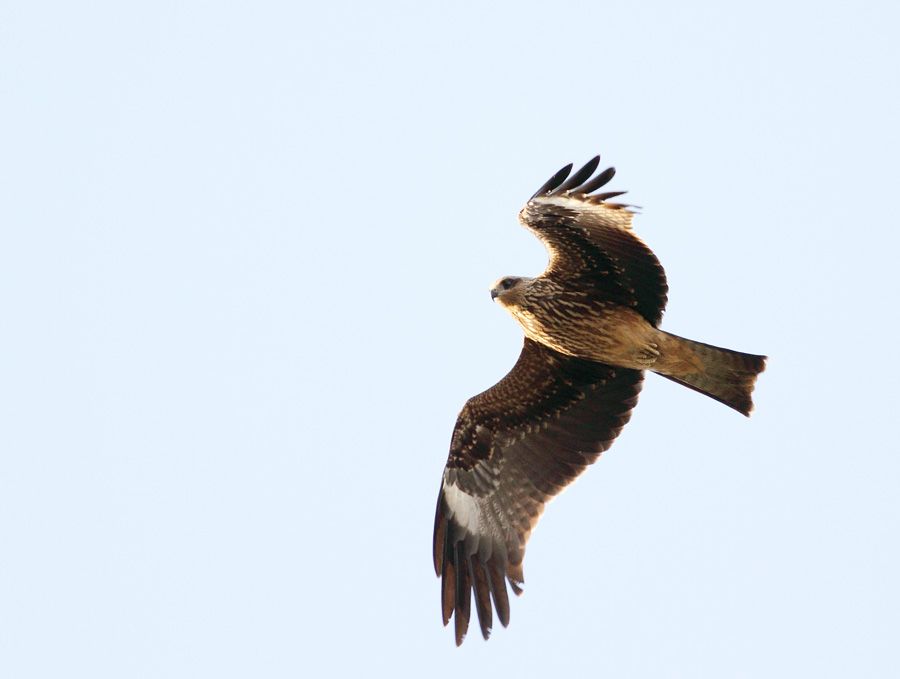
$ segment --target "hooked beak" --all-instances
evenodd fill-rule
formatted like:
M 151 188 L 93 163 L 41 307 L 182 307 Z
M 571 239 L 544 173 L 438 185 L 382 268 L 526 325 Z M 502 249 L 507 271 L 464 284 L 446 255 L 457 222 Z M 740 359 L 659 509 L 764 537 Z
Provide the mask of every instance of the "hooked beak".
M 498 296 L 499 294 L 496 288 L 491 290 L 491 297 L 492 301 L 495 300 Z

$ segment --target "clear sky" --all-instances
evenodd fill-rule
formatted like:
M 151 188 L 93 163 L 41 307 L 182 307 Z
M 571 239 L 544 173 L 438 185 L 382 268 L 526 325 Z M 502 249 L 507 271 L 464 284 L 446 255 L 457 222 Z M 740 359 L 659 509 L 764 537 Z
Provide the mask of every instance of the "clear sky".
M 374 3 L 231 2 L 55 3 L 6 1 L 0 12 L 0 677 L 62 677 L 556 676 L 647 677 L 900 677 L 900 599 L 897 294 L 900 14 L 895 3 L 766 2 Z M 503 274 L 536 275 L 546 263 L 543 247 L 515 221 L 522 203 L 553 171 L 598 153 L 620 171 L 611 186 L 643 208 L 635 227 L 666 266 L 671 289 L 664 329 L 709 343 L 770 355 L 751 419 L 651 374 L 632 422 L 609 452 L 548 508 L 528 547 L 525 594 L 512 602 L 512 624 L 485 644 L 474 629 L 461 650 L 440 623 L 438 584 L 429 561 L 434 503 L 455 417 L 467 398 L 496 382 L 512 365 L 522 344 L 520 328 L 488 297 L 489 284 Z

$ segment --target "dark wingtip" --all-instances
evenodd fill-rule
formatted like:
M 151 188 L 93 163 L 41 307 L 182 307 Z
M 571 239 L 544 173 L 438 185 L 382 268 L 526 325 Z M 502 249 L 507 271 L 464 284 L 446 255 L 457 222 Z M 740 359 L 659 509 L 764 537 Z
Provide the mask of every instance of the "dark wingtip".
M 435 523 L 434 552 L 435 567 L 440 572 L 441 616 L 443 625 L 447 626 L 453 618 L 455 643 L 461 645 L 467 634 L 471 620 L 473 599 L 481 633 L 485 640 L 489 639 L 492 631 L 494 610 L 504 628 L 510 623 L 510 609 L 506 586 L 507 577 L 511 578 L 510 585 L 517 594 L 521 593 L 521 584 L 523 579 L 521 562 L 507 569 L 507 552 L 502 544 L 494 546 L 490 557 L 485 559 L 483 553 L 479 553 L 477 545 L 454 520 L 447 504 L 442 490 L 439 494 Z
M 447 626 L 453 614 L 456 607 L 455 603 L 456 599 L 455 590 L 455 585 L 456 577 L 455 568 L 449 558 L 444 561 L 441 586 L 441 608 L 443 625 Z
M 433 563 L 437 578 L 441 576 L 445 546 L 447 523 L 444 517 L 443 504 L 443 486 L 439 491 L 435 516 L 433 539 Z
M 598 166 L 600 161 L 600 156 L 596 155 L 574 174 L 553 191 L 551 195 L 559 195 L 567 191 L 578 192 L 578 187 L 585 183 L 591 176 Z
M 467 564 L 464 541 L 456 542 L 455 560 L 456 568 L 456 584 L 455 616 L 454 614 L 456 643 L 460 645 L 464 639 L 468 629 L 470 618 L 470 612 L 472 593 L 472 582 Z
M 510 617 L 509 602 L 506 587 L 506 583 L 503 568 L 500 563 L 496 558 L 492 558 L 487 567 L 488 580 L 498 618 L 503 627 L 507 627 L 509 623 Z
M 615 167 L 609 167 L 592 178 L 591 177 L 599 165 L 601 156 L 597 154 L 575 173 L 571 174 L 573 166 L 571 163 L 564 167 L 555 174 L 531 196 L 531 200 L 539 196 L 556 196 L 567 193 L 585 197 L 592 202 L 602 202 L 607 199 L 625 193 L 624 191 L 603 193 L 593 196 L 587 195 L 605 185 L 616 175 Z M 616 204 L 607 204 L 611 207 L 629 207 Z
M 610 167 L 600 173 L 595 177 L 586 182 L 575 190 L 577 193 L 588 194 L 600 188 L 608 183 L 615 176 L 616 172 L 615 167 Z
M 573 168 L 573 164 L 569 163 L 556 173 L 532 195 L 532 198 L 552 192 L 557 187 L 567 178 Z
M 461 626 L 459 623 L 460 618 L 457 615 L 457 622 L 455 632 L 455 643 L 457 647 L 460 647 L 465 639 L 467 628 L 467 626 Z
M 471 556 L 469 561 L 472 574 L 472 581 L 476 611 L 482 635 L 485 640 L 489 639 L 492 626 L 492 610 L 490 584 L 484 563 L 475 555 Z
M 591 198 L 598 201 L 603 201 L 623 195 L 627 193 L 627 191 L 611 191 L 592 195 Z

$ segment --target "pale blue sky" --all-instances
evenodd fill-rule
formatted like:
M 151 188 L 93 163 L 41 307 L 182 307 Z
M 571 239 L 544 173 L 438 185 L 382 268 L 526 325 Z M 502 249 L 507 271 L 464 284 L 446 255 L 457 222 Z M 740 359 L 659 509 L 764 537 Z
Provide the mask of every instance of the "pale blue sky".
M 0 13 L 0 677 L 479 676 L 555 676 L 567 672 L 607 677 L 887 677 L 900 675 L 900 534 L 896 285 L 900 95 L 900 14 L 895 3 L 518 3 L 434 5 L 421 3 L 3 2 Z M 455 416 L 466 399 L 501 378 L 518 356 L 522 332 L 488 295 L 489 283 L 504 274 L 535 275 L 546 264 L 542 246 L 515 221 L 524 200 L 558 167 L 597 154 L 620 171 L 613 184 L 643 209 L 635 226 L 667 268 L 671 291 L 663 328 L 706 342 L 770 355 L 751 420 L 651 374 L 632 422 L 611 450 L 548 509 L 528 548 L 525 594 L 512 603 L 512 624 L 485 644 L 474 629 L 461 650 L 440 623 L 438 584 L 429 559 L 434 503 Z

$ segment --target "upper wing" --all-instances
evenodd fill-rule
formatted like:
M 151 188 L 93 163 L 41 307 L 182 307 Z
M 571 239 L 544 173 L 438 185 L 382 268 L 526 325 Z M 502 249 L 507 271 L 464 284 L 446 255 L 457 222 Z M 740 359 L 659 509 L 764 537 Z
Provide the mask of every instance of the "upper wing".
M 517 594 L 522 591 L 524 546 L 546 503 L 607 449 L 629 419 L 642 384 L 642 372 L 565 356 L 526 338 L 522 352 L 514 368 L 497 385 L 468 401 L 457 419 L 437 504 L 434 538 L 434 567 L 442 582 L 442 613 L 445 626 L 455 610 L 456 644 L 460 644 L 468 628 L 472 590 L 483 636 L 487 639 L 492 625 L 492 601 L 502 625 L 508 624 L 509 608 L 505 577 Z
M 652 251 L 633 233 L 631 223 L 633 215 L 626 205 L 606 201 L 625 192 L 612 192 L 589 195 L 610 181 L 616 172 L 610 168 L 591 178 L 601 159 L 597 155 L 570 178 L 571 164 L 563 168 L 539 189 L 519 214 L 520 221 L 543 241 L 550 253 L 550 264 L 545 275 L 575 281 L 580 288 L 594 291 L 605 301 L 610 301 L 634 308 L 654 326 L 658 325 L 667 301 L 667 284 L 664 270 Z

